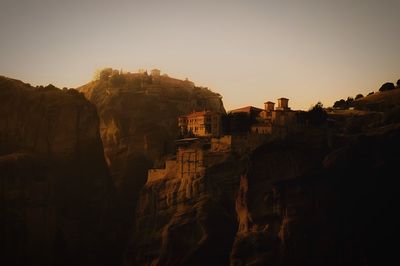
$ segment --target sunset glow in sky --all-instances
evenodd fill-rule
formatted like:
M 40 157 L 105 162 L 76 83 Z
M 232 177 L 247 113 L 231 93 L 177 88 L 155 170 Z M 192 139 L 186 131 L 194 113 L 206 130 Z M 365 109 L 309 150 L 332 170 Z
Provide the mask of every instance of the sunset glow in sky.
M 291 107 L 295 109 L 307 109 L 319 100 L 326 106 L 331 106 L 335 100 L 360 93 L 366 94 L 377 89 L 386 81 L 395 82 L 400 78 L 400 1 L 340 0 L 333 1 L 315 0 L 272 1 L 252 0 L 150 1 L 56 0 L 0 0 L 0 74 L 25 81 L 35 85 L 45 85 L 51 83 L 59 87 L 77 87 L 91 80 L 96 69 L 108 67 L 134 72 L 140 68 L 150 69 L 158 68 L 171 76 L 183 79 L 187 77 L 198 85 L 205 86 L 222 94 L 226 110 L 247 105 L 263 106 L 263 102 L 281 97 L 289 98 Z

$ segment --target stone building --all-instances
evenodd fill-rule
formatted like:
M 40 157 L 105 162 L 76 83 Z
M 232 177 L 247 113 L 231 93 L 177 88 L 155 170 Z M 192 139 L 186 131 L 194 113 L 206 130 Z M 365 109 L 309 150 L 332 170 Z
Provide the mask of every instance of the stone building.
M 188 138 L 176 141 L 177 149 L 176 161 L 177 169 L 177 177 L 182 178 L 195 178 L 204 175 L 206 164 L 205 160 L 206 150 L 204 146 L 204 142 L 202 140 L 195 138 Z
M 254 118 L 260 114 L 260 113 L 264 110 L 253 106 L 247 106 L 245 107 L 244 107 L 236 109 L 229 111 L 230 114 L 246 114 L 248 117 L 253 118 Z
M 186 135 L 191 133 L 195 136 L 204 137 L 208 137 L 219 136 L 221 132 L 221 118 L 219 114 L 215 112 L 211 111 L 203 111 L 201 112 L 194 112 L 190 114 L 179 117 L 178 124 L 182 135 Z
M 275 110 L 284 111 L 289 111 L 290 109 L 288 105 L 288 103 L 289 99 L 285 98 L 279 98 L 278 101 L 278 105 Z
M 176 165 L 176 160 L 167 160 L 165 163 L 165 168 L 161 168 L 151 169 L 148 170 L 148 177 L 147 182 L 153 182 L 159 180 L 176 177 L 175 176 L 177 168 Z
M 250 134 L 246 135 L 227 135 L 217 138 L 212 138 L 211 141 L 210 151 L 209 155 L 215 153 L 213 154 L 222 153 L 232 153 L 243 154 L 254 149 L 264 142 L 266 136 L 261 134 Z
M 166 160 L 164 168 L 150 169 L 148 171 L 147 183 L 163 180 L 178 178 L 184 180 L 196 180 L 199 178 L 204 176 L 207 168 L 216 164 L 223 162 L 232 150 L 232 136 L 226 136 L 222 138 L 214 138 L 219 141 L 219 144 L 211 144 L 210 139 L 206 138 L 186 138 L 178 140 L 175 143 L 177 147 L 176 155 L 174 159 Z M 238 147 L 245 147 L 245 145 L 238 145 Z M 217 145 L 213 150 L 212 145 Z M 240 144 L 244 144 L 243 140 Z
M 152 69 L 151 72 L 151 76 L 155 77 L 159 77 L 161 73 L 162 72 L 158 69 Z
M 272 132 L 272 126 L 270 122 L 268 121 L 264 121 L 262 122 L 256 123 L 251 126 L 251 133 L 258 134 L 271 134 Z
M 295 113 L 295 111 L 292 111 L 288 104 L 289 100 L 289 99 L 285 98 L 282 98 L 278 99 L 278 105 L 275 109 L 271 114 L 271 121 L 273 125 L 283 127 L 287 127 L 294 123 L 296 118 Z
M 278 98 L 278 105 L 276 108 L 274 102 L 268 101 L 264 103 L 264 109 L 261 109 L 251 106 L 235 109 L 228 113 L 235 114 L 239 114 L 247 115 L 250 119 L 250 123 L 249 132 L 253 134 L 259 134 L 266 135 L 271 134 L 277 132 L 282 132 L 282 129 L 286 129 L 295 122 L 296 117 L 295 114 L 297 112 L 292 111 L 289 105 L 289 99 L 285 98 Z
M 149 169 L 148 173 L 148 177 L 147 181 L 148 183 L 161 180 L 178 178 L 183 179 L 188 179 L 192 180 L 204 176 L 205 170 L 208 165 L 209 160 L 207 159 L 208 153 L 209 143 L 205 139 L 193 138 L 184 138 L 176 141 L 177 150 L 176 155 L 174 159 L 167 160 L 165 163 L 165 168 Z
M 265 111 L 272 112 L 274 109 L 275 103 L 270 101 L 268 101 L 264 103 Z

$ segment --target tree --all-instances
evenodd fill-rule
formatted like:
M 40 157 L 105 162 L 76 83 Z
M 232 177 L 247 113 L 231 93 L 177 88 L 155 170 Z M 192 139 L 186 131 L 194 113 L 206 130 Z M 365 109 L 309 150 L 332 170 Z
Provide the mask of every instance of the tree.
M 357 94 L 355 98 L 356 100 L 364 97 L 362 94 Z
M 124 82 L 126 81 L 124 75 L 120 74 L 119 73 L 117 70 L 114 70 L 110 77 L 109 81 L 111 85 L 115 87 L 121 86 L 126 83 Z
M 335 102 L 333 106 L 335 108 L 340 108 L 344 109 L 347 108 L 347 105 L 345 100 L 343 99 L 340 100 Z
M 112 74 L 114 70 L 111 68 L 103 68 L 105 69 L 100 69 L 96 70 L 94 77 L 94 80 L 108 80 L 109 78 Z
M 387 82 L 385 83 L 381 86 L 379 90 L 380 92 L 392 90 L 396 88 L 394 84 L 395 83 Z
M 398 89 L 399 87 L 400 89 L 400 79 L 398 80 L 397 80 L 396 84 Z
M 324 110 L 323 105 L 321 102 L 319 102 L 309 110 L 306 115 L 307 119 L 308 120 L 310 124 L 316 125 L 320 125 L 326 122 L 328 115 L 326 111 Z

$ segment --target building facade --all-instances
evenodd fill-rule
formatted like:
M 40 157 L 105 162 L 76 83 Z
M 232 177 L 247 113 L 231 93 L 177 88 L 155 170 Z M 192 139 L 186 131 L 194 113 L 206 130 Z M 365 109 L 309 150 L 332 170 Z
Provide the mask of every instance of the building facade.
M 283 111 L 289 111 L 290 109 L 288 105 L 288 103 L 289 99 L 285 98 L 279 98 L 278 101 L 278 107 L 277 105 L 276 110 Z
M 217 113 L 210 111 L 203 111 L 201 112 L 194 112 L 188 115 L 183 116 L 179 117 L 178 121 L 180 130 L 182 135 L 194 134 L 194 136 L 205 137 L 210 137 L 219 136 L 221 132 L 221 116 Z
M 152 69 L 151 72 L 151 76 L 155 77 L 159 77 L 161 73 L 162 72 L 158 69 Z

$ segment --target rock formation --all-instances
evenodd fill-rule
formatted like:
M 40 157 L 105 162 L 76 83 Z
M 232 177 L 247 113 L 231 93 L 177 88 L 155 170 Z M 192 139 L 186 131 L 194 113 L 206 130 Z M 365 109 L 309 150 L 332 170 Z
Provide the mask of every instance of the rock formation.
M 177 117 L 190 111 L 207 109 L 224 113 L 221 98 L 207 89 L 195 87 L 192 83 L 158 75 L 154 77 L 145 74 L 121 74 L 111 70 L 108 74 L 80 88 L 84 95 L 75 90 L 60 90 L 52 86 L 34 88 L 19 81 L 0 77 L 0 222 L 1 244 L 0 263 L 6 265 L 209 265 L 388 265 L 395 255 L 394 232 L 397 225 L 395 217 L 397 188 L 394 184 L 400 160 L 400 133 L 399 104 L 394 101 L 396 90 L 355 100 L 355 110 L 338 110 L 330 112 L 326 124 L 300 124 L 295 131 L 268 139 L 255 150 L 242 149 L 242 153 L 227 153 L 209 167 L 202 169 L 200 175 L 174 176 L 172 170 L 165 174 L 169 178 L 155 178 L 146 183 L 148 167 L 161 166 L 165 158 L 175 153 L 174 141 L 178 134 Z M 383 97 L 392 97 L 390 102 Z
M 232 157 L 225 161 L 223 165 L 217 165 L 207 170 L 204 176 L 197 178 L 182 179 L 178 177 L 166 180 L 160 180 L 149 183 L 142 189 L 139 199 L 132 239 L 128 246 L 123 265 L 228 265 L 230 251 L 237 225 L 234 204 L 236 191 L 241 173 L 245 168 L 246 163 L 240 163 Z
M 268 146 L 254 154 L 251 173 L 241 180 L 241 190 L 245 195 L 238 194 L 238 215 L 240 226 L 231 252 L 231 265 L 380 265 L 388 263 L 395 257 L 391 244 L 395 239 L 391 230 L 396 226 L 391 218 L 390 210 L 395 207 L 396 190 L 393 186 L 392 173 L 396 172 L 396 164 L 400 161 L 400 157 L 397 151 L 400 147 L 400 125 L 392 125 L 356 138 L 344 145 L 331 150 L 320 160 L 308 158 L 310 154 L 325 154 L 310 151 L 306 152 L 309 162 L 318 163 L 306 171 L 301 169 L 291 173 L 286 164 L 276 163 L 272 169 L 269 162 L 276 151 Z M 291 154 L 299 148 L 292 147 L 284 153 Z M 295 169 L 296 167 L 292 160 L 286 161 Z M 273 169 L 280 169 L 277 174 Z
M 155 160 L 160 160 L 164 155 L 173 152 L 173 143 L 179 134 L 177 118 L 181 115 L 189 113 L 195 110 L 212 110 L 221 113 L 225 113 L 220 95 L 212 92 L 206 88 L 196 87 L 190 82 L 162 76 L 153 77 L 146 74 L 132 74 L 128 73 L 119 75 L 122 82 L 115 84 L 112 78 L 95 80 L 79 88 L 79 91 L 83 92 L 87 99 L 97 106 L 100 119 L 100 131 L 103 142 L 105 156 L 117 188 L 122 189 L 130 182 L 136 182 L 128 179 L 144 179 L 133 166 L 134 162 L 140 162 L 145 165 L 154 163 Z
M 174 142 L 178 137 L 179 133 L 178 124 L 178 116 L 194 111 L 211 110 L 225 114 L 220 95 L 201 87 L 195 87 L 193 83 L 186 80 L 179 80 L 164 76 L 150 76 L 145 73 L 129 73 L 121 74 L 117 72 L 111 78 L 103 77 L 79 88 L 85 95 L 97 108 L 100 119 L 100 132 L 104 147 L 104 153 L 117 190 L 118 202 L 116 208 L 123 228 L 120 232 L 122 236 L 128 236 L 125 232 L 131 229 L 134 212 L 132 212 L 136 204 L 140 189 L 144 186 L 147 176 L 147 170 L 155 164 L 163 162 L 163 157 L 174 151 Z
M 141 192 L 136 213 L 136 223 L 130 244 L 127 249 L 123 265 L 327 265 L 380 265 L 389 261 L 395 253 L 389 241 L 395 241 L 392 231 L 395 225 L 390 213 L 395 206 L 396 191 L 392 173 L 396 173 L 396 166 L 400 161 L 399 149 L 400 124 L 378 124 L 365 121 L 370 128 L 363 127 L 362 133 L 350 134 L 348 129 L 334 126 L 306 126 L 300 131 L 281 139 L 269 141 L 251 153 L 241 157 L 232 157 L 206 171 L 205 175 L 198 180 L 166 179 L 147 183 Z M 197 192 L 187 196 L 187 189 Z M 390 229 L 384 231 L 386 224 Z
M 16 80 L 0 77 L 0 180 L 1 184 L 0 197 L 1 212 L 0 216 L 1 246 L 0 265 L 94 265 L 108 256 L 112 256 L 112 252 L 108 254 L 102 253 L 108 240 L 104 233 L 107 218 L 106 213 L 113 189 L 103 154 L 99 130 L 99 123 L 95 107 L 85 99 L 83 95 L 75 90 L 60 90 L 52 86 L 34 88 L 29 85 Z

